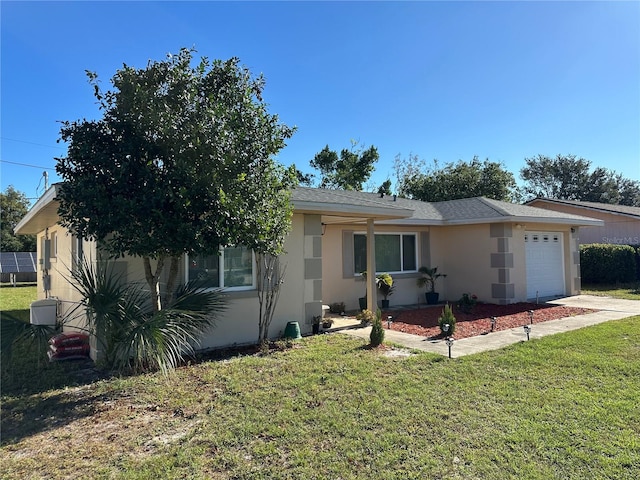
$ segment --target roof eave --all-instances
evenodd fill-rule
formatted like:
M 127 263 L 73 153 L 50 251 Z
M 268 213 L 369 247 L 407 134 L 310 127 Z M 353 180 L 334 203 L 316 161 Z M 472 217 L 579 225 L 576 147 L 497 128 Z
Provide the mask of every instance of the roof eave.
M 58 222 L 59 218 L 57 211 L 58 207 L 57 202 L 58 184 L 54 184 L 38 199 L 34 205 L 18 223 L 14 229 L 14 233 L 19 235 L 32 234 L 36 234 L 48 227 L 53 225 Z
M 555 218 L 551 217 L 537 217 L 515 216 L 508 217 L 494 217 L 450 220 L 420 219 L 411 218 L 396 221 L 385 221 L 384 224 L 394 224 L 412 226 L 448 226 L 471 225 L 498 223 L 519 223 L 524 224 L 531 223 L 540 224 L 538 223 L 554 224 L 576 226 L 604 226 L 604 221 L 594 219 Z
M 349 204 L 340 204 L 324 202 L 314 202 L 294 200 L 293 203 L 295 213 L 307 213 L 334 216 L 346 216 L 368 218 L 372 218 L 377 220 L 400 219 L 404 219 L 409 217 L 413 214 L 412 210 L 397 207 L 391 208 L 367 206 L 360 206 Z

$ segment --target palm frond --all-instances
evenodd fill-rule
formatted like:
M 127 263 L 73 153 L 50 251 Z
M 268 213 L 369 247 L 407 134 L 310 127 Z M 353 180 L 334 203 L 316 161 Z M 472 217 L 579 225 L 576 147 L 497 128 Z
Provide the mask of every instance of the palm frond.
M 113 265 L 108 262 L 95 262 L 83 261 L 73 274 L 74 285 L 83 297 L 81 304 L 86 311 L 93 332 L 102 339 L 106 353 L 106 362 L 119 371 L 130 368 L 137 372 L 152 369 L 159 369 L 164 372 L 176 367 L 186 355 L 193 354 L 203 334 L 214 325 L 217 318 L 226 309 L 226 298 L 220 290 L 206 290 L 201 282 L 191 282 L 178 288 L 173 301 L 166 308 L 154 313 L 149 295 L 140 284 L 123 282 L 122 277 L 114 272 Z

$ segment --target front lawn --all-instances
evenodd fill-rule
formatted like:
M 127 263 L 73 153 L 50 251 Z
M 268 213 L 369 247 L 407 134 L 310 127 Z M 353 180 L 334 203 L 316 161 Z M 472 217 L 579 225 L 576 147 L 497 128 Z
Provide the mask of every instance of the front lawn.
M 454 360 L 423 353 L 405 359 L 385 357 L 381 351 L 367 349 L 362 341 L 338 334 L 307 337 L 290 349 L 266 355 L 233 356 L 183 367 L 167 377 L 157 374 L 108 379 L 71 387 L 38 391 L 33 389 L 3 391 L 1 463 L 2 478 L 118 478 L 145 479 L 165 478 L 262 479 L 429 479 L 433 478 L 534 479 L 640 479 L 640 317 L 636 316 Z
M 32 285 L 26 286 L 18 286 L 16 287 L 4 285 L 0 288 L 0 309 L 3 314 L 10 314 L 29 322 L 29 312 L 30 304 L 37 299 L 37 291 L 36 287 Z
M 615 298 L 633 300 L 640 300 L 640 282 L 632 282 L 634 283 L 618 284 L 582 284 L 581 293 L 587 295 L 607 296 Z

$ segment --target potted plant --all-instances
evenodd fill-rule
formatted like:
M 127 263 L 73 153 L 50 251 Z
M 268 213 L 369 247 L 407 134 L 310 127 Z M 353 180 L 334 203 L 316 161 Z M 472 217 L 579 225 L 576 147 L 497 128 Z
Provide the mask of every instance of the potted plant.
M 376 284 L 378 289 L 384 298 L 382 301 L 382 308 L 385 309 L 389 308 L 389 302 L 388 297 L 393 294 L 394 287 L 393 280 L 390 274 L 386 273 L 381 273 L 376 276 Z
M 363 279 L 365 283 L 365 294 L 364 296 L 359 298 L 359 304 L 360 310 L 363 310 L 367 308 L 367 283 L 366 285 L 367 277 L 367 273 L 368 272 L 365 271 L 361 272 L 361 276 Z
M 322 325 L 323 329 L 329 329 L 333 325 L 334 321 L 332 318 L 323 318 Z
M 433 305 L 438 303 L 439 295 L 435 290 L 435 283 L 438 278 L 444 278 L 448 275 L 444 274 L 438 273 L 438 267 L 429 268 L 431 267 L 422 266 L 419 270 L 421 277 L 417 281 L 417 285 L 422 288 L 422 287 L 426 288 L 425 297 L 427 304 Z
M 319 333 L 320 329 L 321 319 L 322 318 L 319 314 L 318 316 L 313 316 L 312 325 L 312 333 L 315 335 Z

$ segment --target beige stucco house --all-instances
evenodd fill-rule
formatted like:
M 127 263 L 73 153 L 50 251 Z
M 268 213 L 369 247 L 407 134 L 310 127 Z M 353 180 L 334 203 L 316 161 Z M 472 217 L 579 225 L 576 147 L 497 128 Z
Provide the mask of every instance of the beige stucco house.
M 357 310 L 359 298 L 367 291 L 368 307 L 374 309 L 378 299 L 373 274 L 365 282 L 360 274 L 363 270 L 392 273 L 396 287 L 391 300 L 392 305 L 424 303 L 424 290 L 417 287 L 418 267 L 435 266 L 448 276 L 437 285 L 441 300 L 456 301 L 464 292 L 476 294 L 483 302 L 507 304 L 534 298 L 579 294 L 580 288 L 578 244 L 581 227 L 602 225 L 602 220 L 487 199 L 483 197 L 431 203 L 361 192 L 318 189 L 298 187 L 292 193 L 294 212 L 291 232 L 286 241 L 282 263 L 287 265 L 283 288 L 270 330 L 271 337 L 281 336 L 288 321 L 298 321 L 303 333 L 310 333 L 313 316 L 322 314 L 322 304 L 345 302 L 347 310 Z M 237 247 L 208 258 L 185 258 L 181 274 L 185 281 L 195 275 L 208 274 L 215 286 L 225 288 L 231 306 L 215 328 L 202 339 L 201 348 L 209 348 L 255 342 L 258 336 L 257 317 L 258 306 L 253 252 Z M 80 299 L 68 280 L 73 258 L 83 255 L 95 259 L 100 248 L 96 243 L 75 238 L 59 224 L 56 194 L 58 186 L 54 184 L 36 203 L 16 228 L 16 233 L 38 235 L 38 297 L 58 299 L 58 316 L 63 320 Z M 137 257 L 119 260 L 119 269 L 126 274 L 127 280 L 144 282 L 142 263 Z
M 640 207 L 607 204 L 592 202 L 565 200 L 560 200 L 545 198 L 537 198 L 526 203 L 527 205 L 563 213 L 586 216 L 602 220 L 603 224 L 598 226 L 585 226 L 580 233 L 580 244 L 586 244 L 597 243 L 608 244 L 640 245 Z

